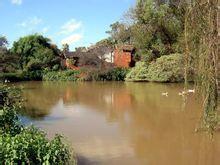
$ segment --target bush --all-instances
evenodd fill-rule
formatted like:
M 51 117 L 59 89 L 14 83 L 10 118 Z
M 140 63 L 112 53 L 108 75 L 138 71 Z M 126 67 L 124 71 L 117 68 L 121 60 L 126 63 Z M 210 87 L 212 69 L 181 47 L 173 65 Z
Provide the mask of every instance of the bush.
M 80 76 L 81 72 L 76 70 L 67 70 L 65 71 L 58 71 L 58 72 L 56 71 L 48 72 L 43 75 L 43 80 L 46 81 L 76 81 L 80 79 Z
M 11 82 L 15 82 L 24 80 L 24 78 L 22 73 L 0 73 L 0 81 L 2 81 L 2 82 L 6 80 L 9 80 Z
M 37 71 L 26 71 L 11 73 L 0 73 L 0 81 L 4 82 L 2 81 L 7 80 L 11 82 L 25 81 L 34 80 L 42 80 L 43 71 L 39 70 L 35 70 Z
M 173 54 L 169 55 L 163 56 L 159 58 L 154 62 L 149 63 L 151 64 L 144 63 L 146 62 L 141 62 L 137 63 L 136 67 L 133 68 L 128 74 L 126 78 L 127 81 L 144 81 L 163 82 L 179 82 L 184 81 L 184 64 L 183 60 L 182 55 L 178 54 Z
M 90 72 L 87 72 L 87 77 L 85 79 L 88 81 L 124 81 L 126 76 L 128 72 L 128 69 L 126 68 L 114 68 L 110 69 L 102 71 L 98 70 L 94 71 L 94 70 Z
M 24 127 L 20 122 L 16 111 L 21 108 L 20 100 L 20 96 L 18 90 L 14 88 L 7 87 L 0 84 L 0 103 L 1 101 L 0 108 L 0 164 L 25 164 L 23 165 L 30 164 L 76 164 L 75 160 L 73 159 L 72 154 L 69 148 L 62 140 L 63 140 L 62 136 L 58 135 L 55 136 L 54 139 L 50 140 L 46 137 L 46 133 L 36 128 L 32 127 Z
M 145 62 L 137 62 L 135 67 L 131 69 L 131 70 L 127 75 L 125 80 L 128 81 L 145 81 L 147 77 L 145 76 L 147 76 L 148 68 L 148 64 Z
M 32 127 L 23 129 L 19 134 L 18 134 L 14 136 L 11 136 L 11 134 L 5 134 L 0 136 L 0 150 L 1 154 L 0 159 L 1 164 L 70 164 L 71 157 L 70 152 L 66 144 L 62 143 L 62 137 L 58 135 L 56 135 L 54 139 L 50 140 L 46 138 L 46 134 L 44 132 Z
M 23 71 L 22 76 L 24 81 L 25 80 L 35 80 L 39 81 L 42 80 L 43 75 L 43 71 L 41 70 L 36 70 L 34 71 Z
M 184 62 L 181 54 L 172 54 L 170 55 L 163 56 L 157 59 L 156 62 L 153 62 L 149 65 L 148 70 L 147 79 L 148 81 L 163 82 L 180 82 L 184 81 Z
M 4 107 L 0 109 L 0 132 L 1 134 L 5 133 L 9 134 L 13 136 L 17 134 L 19 134 L 23 127 L 19 121 L 18 114 L 17 116 L 16 109 L 13 107 L 4 106 Z

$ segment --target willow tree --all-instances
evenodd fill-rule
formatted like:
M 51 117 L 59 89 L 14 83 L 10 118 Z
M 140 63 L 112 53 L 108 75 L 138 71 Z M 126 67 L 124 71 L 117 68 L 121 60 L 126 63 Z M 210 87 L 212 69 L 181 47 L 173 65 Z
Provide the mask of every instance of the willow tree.
M 220 67 L 218 47 L 219 43 L 218 24 L 219 15 L 218 14 L 218 0 L 192 0 L 188 5 L 185 17 L 185 31 L 186 65 L 186 76 L 189 72 L 189 70 L 194 70 L 196 88 L 197 86 L 199 93 L 203 96 L 204 106 L 204 119 L 205 126 L 214 130 L 216 129 L 219 123 L 218 116 L 218 89 L 220 74 Z M 186 77 L 187 82 L 187 76 Z

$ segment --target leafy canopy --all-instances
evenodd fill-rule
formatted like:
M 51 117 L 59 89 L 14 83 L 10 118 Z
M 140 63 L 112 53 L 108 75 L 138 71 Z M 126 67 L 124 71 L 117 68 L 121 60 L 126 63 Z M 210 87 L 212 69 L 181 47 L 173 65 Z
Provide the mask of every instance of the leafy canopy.
M 14 42 L 11 52 L 20 56 L 20 60 L 19 61 L 20 67 L 24 70 L 30 71 L 37 70 L 41 70 L 47 68 L 52 69 L 54 65 L 59 65 L 60 63 L 59 52 L 58 48 L 54 45 L 50 43 L 50 39 L 46 38 L 42 35 L 34 34 L 35 35 L 30 35 L 20 38 L 18 41 Z

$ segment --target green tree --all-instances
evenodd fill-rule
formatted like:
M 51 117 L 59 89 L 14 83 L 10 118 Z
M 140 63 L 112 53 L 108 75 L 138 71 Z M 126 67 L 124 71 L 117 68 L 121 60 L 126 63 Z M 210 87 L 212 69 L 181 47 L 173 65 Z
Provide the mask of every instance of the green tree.
M 180 38 L 184 28 L 183 20 L 182 17 L 184 10 L 178 11 L 176 6 L 164 3 L 156 3 L 152 0 L 138 0 L 136 6 L 133 10 L 133 15 L 132 17 L 136 23 L 132 26 L 132 31 L 133 39 L 135 47 L 139 50 L 139 54 L 146 55 L 148 60 L 151 60 L 160 57 L 161 55 L 165 55 L 177 52 L 176 46 Z
M 110 30 L 105 33 L 109 34 L 111 36 L 110 39 L 113 44 L 129 43 L 131 42 L 131 31 L 130 27 L 129 27 L 124 24 L 117 21 L 117 22 L 114 23 L 110 25 Z
M 51 40 L 41 35 L 35 34 L 33 35 L 29 35 L 21 38 L 17 41 L 13 43 L 13 47 L 11 48 L 11 52 L 15 54 L 19 55 L 20 59 L 19 61 L 20 67 L 24 70 L 29 71 L 42 70 L 46 68 L 51 69 L 56 65 L 60 65 L 60 62 L 59 51 L 56 45 L 51 44 Z
M 8 49 L 7 50 L 8 43 L 7 38 L 3 36 L 0 36 L 0 72 L 15 72 L 18 68 L 17 60 L 18 61 L 19 59 L 17 58 L 19 57 L 14 54 L 10 53 Z
M 218 123 L 219 125 L 218 114 L 217 110 L 218 108 L 218 101 L 219 93 L 218 89 L 220 78 L 220 73 L 219 50 L 219 40 L 218 25 L 219 21 L 218 14 L 218 0 L 210 0 L 212 1 L 204 0 L 205 1 L 197 0 L 193 0 L 188 6 L 185 18 L 185 37 L 186 57 L 185 55 L 186 63 L 186 76 L 189 69 L 193 68 L 195 72 L 195 80 L 198 90 L 203 97 L 204 103 L 204 119 L 205 124 L 210 130 L 215 130 Z M 187 75 L 185 79 L 187 80 Z

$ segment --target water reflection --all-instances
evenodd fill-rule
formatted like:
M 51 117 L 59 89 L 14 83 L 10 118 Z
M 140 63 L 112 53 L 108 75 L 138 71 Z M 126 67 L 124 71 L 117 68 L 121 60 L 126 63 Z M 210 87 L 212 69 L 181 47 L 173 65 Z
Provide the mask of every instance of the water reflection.
M 179 165 L 183 165 L 188 164 L 197 165 L 219 164 L 220 160 L 219 156 L 220 150 L 220 138 L 217 133 L 212 141 L 205 134 L 193 132 L 200 120 L 201 112 L 201 104 L 196 100 L 192 94 L 188 96 L 185 103 L 182 97 L 178 96 L 178 92 L 182 90 L 184 86 L 177 84 L 127 83 L 50 83 L 33 82 L 29 83 L 21 83 L 24 87 L 24 97 L 28 99 L 26 105 L 27 109 L 23 114 L 28 115 L 33 123 L 45 129 L 52 135 L 57 132 L 62 133 L 71 141 L 80 159 L 81 164 L 149 164 L 156 165 L 160 164 Z M 161 96 L 161 93 L 165 91 L 169 93 L 168 97 Z

